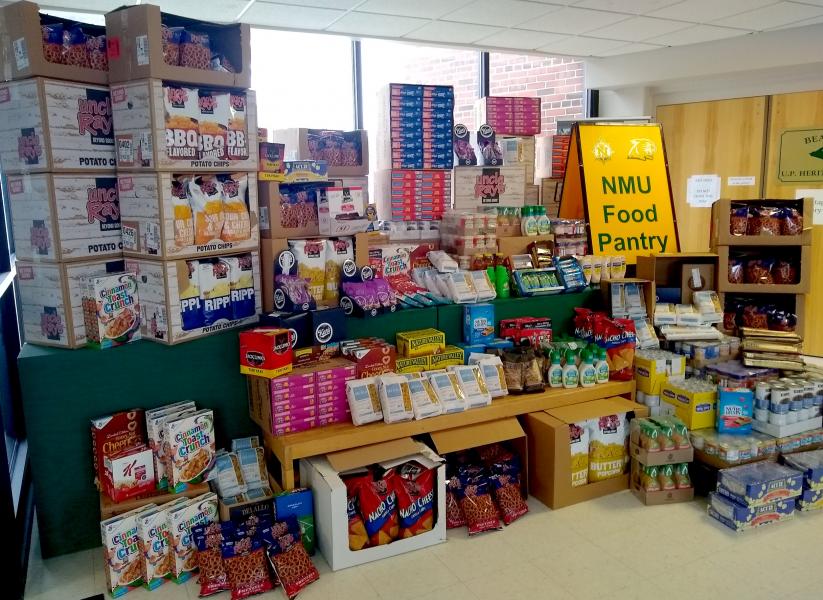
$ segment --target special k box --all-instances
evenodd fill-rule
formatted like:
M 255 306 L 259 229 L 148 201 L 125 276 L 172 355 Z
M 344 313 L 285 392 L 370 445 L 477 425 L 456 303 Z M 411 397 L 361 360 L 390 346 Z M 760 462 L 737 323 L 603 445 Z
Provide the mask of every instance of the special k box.
M 117 168 L 132 171 L 257 171 L 258 164 L 256 96 L 253 91 L 221 91 L 190 86 L 172 85 L 156 79 L 148 79 L 113 86 L 111 100 L 117 150 Z
M 112 108 L 108 87 L 39 78 L 0 84 L 0 160 L 6 173 L 103 171 L 115 169 L 115 159 Z
M 261 327 L 239 333 L 240 343 L 240 372 L 247 375 L 255 375 L 270 378 L 279 377 L 292 371 L 292 349 L 290 341 L 290 333 L 288 329 Z
M 59 262 L 117 257 L 121 256 L 121 210 L 117 190 L 117 180 L 112 172 L 81 174 L 54 174 L 10 175 L 6 189 L 11 207 L 16 257 L 20 259 L 50 262 Z
M 143 338 L 167 344 L 175 344 L 199 338 L 214 332 L 258 323 L 261 304 L 259 253 L 252 252 L 191 260 L 160 261 L 144 259 L 126 259 L 126 270 L 137 275 L 141 309 L 141 333 Z
M 233 172 L 209 174 L 156 172 L 151 174 L 133 173 L 120 173 L 117 178 L 117 186 L 120 199 L 124 253 L 129 256 L 150 256 L 163 259 L 192 258 L 223 253 L 257 250 L 259 242 L 259 229 L 256 173 Z

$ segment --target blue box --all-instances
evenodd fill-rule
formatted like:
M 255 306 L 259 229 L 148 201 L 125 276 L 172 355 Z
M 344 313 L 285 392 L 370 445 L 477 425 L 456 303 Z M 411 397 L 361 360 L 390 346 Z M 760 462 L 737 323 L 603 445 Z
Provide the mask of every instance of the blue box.
M 823 450 L 815 450 L 810 451 L 784 455 L 784 462 L 788 466 L 803 472 L 804 480 L 804 488 L 808 490 L 818 490 L 823 491 Z
M 494 338 L 491 342 L 487 344 L 487 347 L 492 349 L 503 350 L 515 347 L 514 346 L 514 342 L 511 340 L 499 338 Z
M 468 364 L 469 357 L 471 353 L 485 353 L 486 346 L 482 344 L 472 344 L 460 343 L 455 345 L 462 349 L 464 353 L 464 364 Z
M 312 556 L 315 551 L 315 528 L 313 512 L 313 496 L 310 488 L 298 488 L 283 492 L 275 496 L 274 503 L 275 519 L 282 520 L 293 515 L 297 520 L 301 530 L 303 544 L 307 552 Z
M 749 506 L 760 506 L 777 501 L 798 496 L 802 493 L 803 476 L 801 472 L 786 466 L 768 462 L 758 462 L 720 470 L 718 474 L 718 491 L 736 502 Z
M 719 433 L 746 435 L 751 433 L 754 407 L 754 396 L 752 390 L 747 388 L 740 388 L 720 387 L 718 391 L 718 401 L 716 426 Z
M 744 506 L 719 493 L 711 492 L 709 496 L 709 504 L 708 511 L 711 516 L 733 530 L 740 531 L 771 523 L 782 521 L 792 517 L 795 509 L 795 502 L 793 498 L 776 501 L 759 506 Z M 718 487 L 718 492 L 722 491 Z
M 343 308 L 337 307 L 332 308 L 321 308 L 310 311 L 312 324 L 311 325 L 312 345 L 322 345 L 341 341 L 347 337 L 346 324 L 346 316 Z
M 292 313 L 277 311 L 261 315 L 260 320 L 260 325 L 284 328 L 290 330 L 292 348 L 300 348 L 313 345 L 313 341 L 310 314 L 306 312 L 300 313 Z
M 487 344 L 494 339 L 495 325 L 495 320 L 494 305 L 489 303 L 483 303 L 479 304 L 473 304 L 464 306 L 464 316 L 463 341 L 468 344 Z

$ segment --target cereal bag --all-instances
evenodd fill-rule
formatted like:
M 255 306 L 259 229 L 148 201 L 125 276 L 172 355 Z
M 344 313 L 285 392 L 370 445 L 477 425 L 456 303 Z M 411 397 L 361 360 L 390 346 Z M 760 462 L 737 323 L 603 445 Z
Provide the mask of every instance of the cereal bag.
M 196 245 L 204 245 L 219 239 L 220 241 L 225 219 L 222 186 L 214 175 L 200 175 L 188 181 L 188 194 L 194 217 L 194 237 Z
M 143 573 L 144 585 L 150 590 L 155 589 L 165 582 L 165 578 L 171 573 L 172 554 L 171 549 L 171 533 L 169 527 L 168 516 L 166 508 L 162 506 L 141 513 L 137 517 L 138 533 L 143 559 Z
M 601 417 L 589 421 L 589 431 L 590 437 L 588 482 L 595 482 L 617 477 L 623 474 L 628 458 L 628 454 L 626 446 L 629 432 L 625 412 Z
M 249 240 L 251 236 L 251 221 L 247 204 L 248 176 L 244 173 L 236 173 L 232 174 L 222 174 L 217 176 L 222 189 L 223 199 L 224 221 L 221 239 L 228 242 Z
M 187 280 L 187 285 L 179 291 L 180 300 L 181 326 L 184 331 L 200 328 L 204 325 L 204 319 L 203 308 L 201 300 L 200 275 L 200 263 L 197 261 L 186 261 L 186 267 L 187 275 L 185 280 L 178 276 L 179 285 L 184 285 Z
M 167 157 L 174 160 L 196 160 L 199 156 L 199 128 L 198 121 L 200 114 L 198 103 L 198 94 L 196 89 L 169 85 L 163 87 L 164 95 L 166 147 Z
M 313 298 L 318 299 L 323 298 L 325 286 L 325 260 L 326 240 L 289 240 L 289 247 L 295 256 L 298 264 L 298 276 L 305 279 L 309 280 L 309 290 Z
M 183 248 L 194 244 L 194 224 L 192 208 L 190 203 L 187 189 L 188 185 L 188 180 L 182 176 L 173 176 L 171 193 L 172 199 L 174 226 L 174 234 L 175 246 L 178 248 Z
M 396 475 L 393 470 L 389 470 L 381 477 L 370 478 L 362 482 L 358 487 L 358 502 L 364 518 L 364 522 L 370 545 L 375 546 L 387 544 L 398 538 L 399 530 L 398 517 L 396 508 L 396 485 L 394 481 Z
M 240 319 L 252 316 L 256 314 L 252 258 L 250 254 L 237 255 L 220 259 L 228 263 L 230 276 L 230 287 L 231 319 Z
M 246 116 L 247 106 L 247 100 L 245 92 L 231 92 L 229 101 L 230 113 L 227 136 L 227 158 L 230 160 L 246 160 L 249 156 L 249 145 Z
M 397 469 L 397 476 L 394 480 L 397 499 L 397 506 L 399 526 L 399 538 L 411 537 L 432 530 L 434 522 L 434 512 L 436 471 L 432 469 L 427 469 L 414 462 L 408 462 Z
M 196 549 L 192 535 L 192 528 L 198 525 L 206 525 L 218 521 L 218 502 L 216 494 L 210 492 L 187 501 L 185 500 L 174 504 L 168 511 L 173 556 L 172 567 L 172 576 L 175 581 L 180 583 L 190 578 L 191 574 L 197 567 L 197 560 Z
M 230 276 L 231 266 L 227 260 L 221 258 L 204 261 L 200 261 L 198 267 L 199 273 L 200 295 L 202 305 L 203 325 L 208 326 L 213 325 L 219 321 L 232 319 L 232 313 Z
M 569 431 L 571 451 L 571 478 L 573 487 L 584 485 L 588 482 L 589 458 L 589 429 L 586 422 L 569 424 Z
M 221 544 L 221 553 L 229 584 L 232 600 L 240 600 L 272 589 L 273 585 L 269 576 L 265 552 L 262 539 L 255 535 L 243 535 L 239 531 L 237 536 L 229 540 L 224 540 Z
M 354 259 L 353 242 L 352 238 L 344 238 L 340 238 L 326 241 L 325 256 L 325 284 L 323 296 L 323 301 L 330 306 L 337 306 L 339 299 L 339 291 L 341 279 L 342 266 L 346 259 Z
M 198 525 L 192 528 L 192 535 L 197 551 L 197 562 L 199 570 L 200 597 L 206 596 L 230 589 L 228 578 L 222 556 L 221 548 L 223 541 L 231 538 L 234 534 L 234 525 L 230 523 L 213 523 L 205 525 Z

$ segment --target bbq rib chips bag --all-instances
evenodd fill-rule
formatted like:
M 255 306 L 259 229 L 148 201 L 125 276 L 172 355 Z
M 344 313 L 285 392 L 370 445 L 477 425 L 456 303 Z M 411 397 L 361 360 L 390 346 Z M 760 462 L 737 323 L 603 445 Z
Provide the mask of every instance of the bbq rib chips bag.
M 363 481 L 358 487 L 358 502 L 371 546 L 389 544 L 398 537 L 399 531 L 397 508 L 396 485 L 394 481 L 396 475 L 394 470 L 388 470 L 381 476 L 375 476 L 367 481 Z
M 359 487 L 362 483 L 369 481 L 369 475 L 360 474 L 351 476 L 343 478 L 347 493 L 348 533 L 350 550 L 355 551 L 360 550 L 369 546 L 369 539 L 363 519 L 360 514 L 358 497 Z
M 261 536 L 265 545 L 268 556 L 276 577 L 288 599 L 293 600 L 306 586 L 319 579 L 319 573 L 310 558 L 302 543 L 300 529 L 296 517 L 291 516 L 284 521 L 275 522 L 271 527 L 261 531 Z
M 427 469 L 416 463 L 410 462 L 398 468 L 397 474 L 394 480 L 397 499 L 397 506 L 400 538 L 407 538 L 432 530 L 434 521 L 434 500 L 435 470 Z
M 192 535 L 197 551 L 197 561 L 199 572 L 200 596 L 204 597 L 230 589 L 228 577 L 222 556 L 221 548 L 224 540 L 229 541 L 235 534 L 234 527 L 231 523 L 213 523 L 206 525 L 197 525 L 192 528 Z
M 607 359 L 610 373 L 609 380 L 628 381 L 634 379 L 634 360 L 636 344 L 636 332 L 634 320 L 626 319 L 610 319 L 603 315 L 594 315 L 594 342 L 607 350 Z

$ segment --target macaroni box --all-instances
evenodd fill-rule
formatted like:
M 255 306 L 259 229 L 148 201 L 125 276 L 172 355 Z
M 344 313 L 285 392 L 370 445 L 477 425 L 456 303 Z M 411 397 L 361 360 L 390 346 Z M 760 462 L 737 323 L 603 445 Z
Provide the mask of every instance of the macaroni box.
M 426 329 L 403 332 L 398 332 L 396 336 L 397 345 L 397 349 L 400 355 L 404 357 L 411 358 L 441 352 L 445 349 L 445 333 L 435 329 L 430 328 Z
M 0 160 L 6 174 L 41 172 L 81 172 L 113 170 L 115 166 L 115 153 L 112 106 L 108 87 L 39 78 L 0 84 Z
M 486 344 L 491 342 L 494 338 L 495 326 L 494 305 L 489 303 L 467 305 L 464 307 L 463 341 L 468 344 Z
M 6 189 L 10 203 L 16 253 L 17 259 L 55 262 L 120 257 L 122 252 L 121 211 L 116 178 L 113 173 L 63 174 L 38 174 L 9 176 Z
M 122 224 L 123 252 L 129 256 L 150 256 L 166 260 L 214 255 L 221 253 L 255 250 L 259 247 L 259 228 L 256 175 L 252 173 L 177 174 L 159 172 L 148 174 L 120 174 L 117 178 Z
M 682 387 L 682 382 L 671 380 L 661 385 L 660 397 L 662 401 L 674 406 L 676 416 L 683 420 L 689 429 L 700 429 L 714 427 L 716 423 L 717 395 L 717 390 L 701 392 L 695 391 Z
M 292 353 L 289 329 L 279 329 L 256 328 L 249 331 L 244 331 L 239 334 L 240 342 L 240 372 L 247 375 L 254 375 L 272 378 L 278 377 L 291 371 L 292 367 L 291 359 Z

